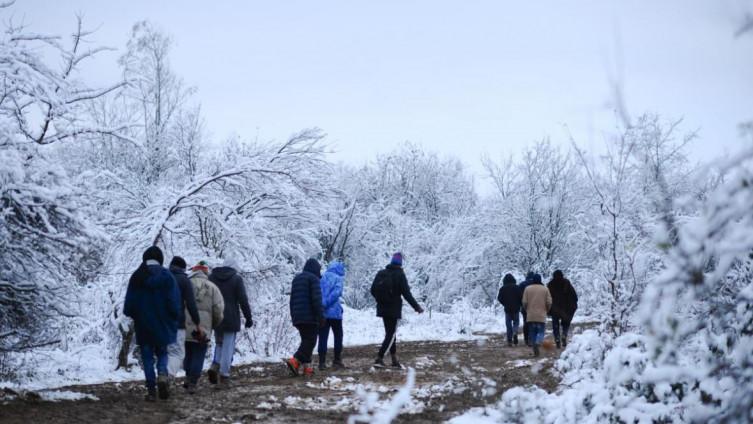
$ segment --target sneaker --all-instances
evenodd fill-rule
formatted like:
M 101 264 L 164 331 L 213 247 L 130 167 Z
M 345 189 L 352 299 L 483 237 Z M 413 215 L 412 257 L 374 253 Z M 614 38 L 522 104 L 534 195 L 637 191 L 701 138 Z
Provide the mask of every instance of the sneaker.
M 145 401 L 150 402 L 156 402 L 157 398 L 156 388 L 148 388 L 148 392 L 145 396 Z
M 229 385 L 231 381 L 231 377 L 229 376 L 224 376 L 220 375 L 219 384 L 222 386 L 227 386 Z
M 534 357 L 539 357 L 540 355 L 539 346 L 538 344 L 534 344 L 533 347 L 533 351 Z
M 292 357 L 286 360 L 285 359 L 285 363 L 289 369 L 291 376 L 298 376 L 301 365 L 301 363 L 294 357 Z
M 313 377 L 314 373 L 314 370 L 311 364 L 303 364 L 303 376 L 307 378 Z
M 208 370 L 207 373 L 209 381 L 212 384 L 217 384 L 219 380 L 219 364 L 217 363 L 212 363 L 212 364 Z
M 332 368 L 337 369 L 345 369 L 346 367 L 343 363 L 341 359 L 334 359 L 332 363 Z
M 375 360 L 375 361 L 373 365 L 376 368 L 386 368 L 386 364 L 384 363 L 383 358 L 379 357 Z
M 169 384 L 168 379 L 166 375 L 159 375 L 157 382 L 157 389 L 159 398 L 166 401 L 169 397 Z
M 518 344 L 518 336 L 516 333 L 513 338 L 513 343 L 516 347 Z
M 393 356 L 392 358 L 391 365 L 392 368 L 401 369 L 403 369 L 403 367 L 401 363 L 399 362 L 397 358 Z

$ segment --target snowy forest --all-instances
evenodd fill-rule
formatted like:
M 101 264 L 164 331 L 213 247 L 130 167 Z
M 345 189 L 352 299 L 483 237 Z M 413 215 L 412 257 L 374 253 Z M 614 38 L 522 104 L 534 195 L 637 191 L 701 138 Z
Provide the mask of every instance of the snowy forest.
M 406 320 L 444 334 L 471 338 L 486 319 L 502 314 L 497 295 L 504 273 L 521 277 L 532 270 L 548 279 L 561 268 L 579 291 L 578 315 L 592 324 L 576 335 L 552 366 L 561 381 L 555 390 L 544 390 L 533 382 L 493 394 L 481 408 L 469 408 L 454 422 L 701 422 L 740 423 L 753 421 L 753 123 L 739 122 L 741 139 L 737 153 L 698 163 L 690 153 L 698 141 L 697 123 L 651 111 L 633 114 L 617 106 L 613 127 L 598 149 L 587 148 L 578 138 L 533 140 L 522 152 L 494 151 L 480 159 L 484 173 L 478 177 L 462 160 L 433 150 L 430 144 L 406 143 L 359 166 L 333 161 L 326 128 L 291 128 L 288 139 L 264 140 L 245 134 L 221 140 L 212 135 L 196 88 L 185 82 L 170 60 L 174 41 L 169 32 L 146 20 L 133 25 L 127 46 L 115 46 L 122 78 L 106 84 L 93 83 L 84 70 L 111 47 L 98 47 L 96 35 L 81 17 L 66 34 L 37 34 L 7 18 L 0 42 L 0 158 L 0 383 L 8 388 L 40 388 L 106 381 L 111 374 L 140 378 L 132 321 L 122 314 L 127 282 L 147 246 L 158 245 L 166 254 L 217 265 L 232 257 L 240 266 L 256 324 L 240 335 L 236 351 L 240 362 L 273 360 L 291 352 L 297 342 L 287 309 L 291 280 L 311 256 L 326 264 L 339 259 L 347 266 L 344 291 L 346 347 L 362 340 L 347 336 L 348 321 L 372 320 L 374 301 L 369 291 L 375 273 L 401 250 L 413 294 L 427 310 L 421 317 L 406 311 Z M 478 178 L 492 182 L 488 194 L 478 191 Z M 742 26 L 737 37 L 751 37 L 750 24 Z M 4 5 L 0 12 L 9 17 L 14 5 Z

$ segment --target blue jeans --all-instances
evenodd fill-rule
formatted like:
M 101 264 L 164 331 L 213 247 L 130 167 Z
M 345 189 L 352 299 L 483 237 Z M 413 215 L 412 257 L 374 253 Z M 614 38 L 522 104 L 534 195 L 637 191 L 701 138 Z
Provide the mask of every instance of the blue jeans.
M 195 384 L 197 383 L 201 374 L 206 353 L 208 349 L 208 343 L 185 342 L 185 347 L 184 369 L 186 373 L 187 379 L 190 383 Z
M 332 319 L 326 319 L 326 326 L 319 328 L 318 351 L 320 359 L 324 358 L 327 352 L 327 346 L 329 333 L 331 328 L 334 335 L 334 356 L 335 360 L 340 360 L 343 347 L 343 333 L 342 320 Z
M 234 352 L 237 332 L 216 332 L 215 339 L 216 343 L 214 353 L 214 357 L 213 362 L 219 364 L 220 375 L 224 377 L 229 377 Z
M 519 320 L 520 316 L 519 312 L 511 313 L 505 312 L 506 333 L 508 342 L 512 342 L 514 335 L 518 333 L 519 325 Z
M 566 321 L 566 320 L 558 316 L 552 315 L 552 324 L 553 334 L 556 342 L 560 343 L 561 340 L 560 335 L 560 324 L 562 327 L 562 337 L 567 338 L 570 326 L 570 321 Z
M 539 345 L 541 344 L 544 338 L 545 332 L 545 323 L 535 322 L 528 322 L 530 334 L 529 335 L 529 340 L 532 344 Z
M 157 359 L 156 364 L 156 370 L 159 375 L 168 375 L 168 371 L 167 367 L 168 363 L 168 354 L 166 346 L 141 345 L 140 347 L 147 388 L 152 389 L 156 388 L 155 361 L 155 355 Z

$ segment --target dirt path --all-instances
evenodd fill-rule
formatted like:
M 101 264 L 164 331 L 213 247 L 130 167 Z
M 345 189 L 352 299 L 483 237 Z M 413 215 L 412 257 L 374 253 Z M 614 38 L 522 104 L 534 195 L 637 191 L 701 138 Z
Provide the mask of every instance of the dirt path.
M 74 422 L 133 423 L 265 422 L 286 423 L 345 422 L 348 416 L 356 412 L 362 401 L 358 394 L 359 388 L 378 393 L 380 400 L 386 402 L 406 380 L 406 370 L 375 370 L 370 366 L 376 351 L 375 345 L 345 348 L 345 361 L 349 368 L 344 370 L 319 372 L 312 379 L 291 378 L 282 364 L 257 364 L 235 367 L 233 379 L 228 387 L 209 386 L 204 377 L 197 395 L 187 395 L 176 382 L 169 400 L 147 403 L 142 399 L 145 391 L 141 382 L 117 383 L 69 387 L 64 389 L 94 395 L 98 400 L 48 402 L 31 399 L 6 400 L 0 404 L 0 423 L 41 423 L 50 424 Z M 399 355 L 404 365 L 416 368 L 416 384 L 412 393 L 413 399 L 396 422 L 427 423 L 441 422 L 473 407 L 496 402 L 505 390 L 534 383 L 549 391 L 556 389 L 559 379 L 550 372 L 559 351 L 544 352 L 541 358 L 533 360 L 529 349 L 524 346 L 508 348 L 500 337 L 496 335 L 482 341 L 442 342 L 399 342 Z

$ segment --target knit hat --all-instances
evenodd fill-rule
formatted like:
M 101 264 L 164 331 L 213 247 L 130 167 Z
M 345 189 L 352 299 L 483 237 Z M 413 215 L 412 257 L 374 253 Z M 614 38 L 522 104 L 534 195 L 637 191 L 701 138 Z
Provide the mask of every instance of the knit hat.
M 391 264 L 394 265 L 402 266 L 403 258 L 402 254 L 401 252 L 397 252 L 395 253 L 394 253 L 391 259 Z
M 533 278 L 533 282 L 536 283 L 542 283 L 542 276 L 539 274 L 534 274 Z
M 187 266 L 186 262 L 182 257 L 178 256 L 174 256 L 171 261 L 170 263 L 170 267 L 174 267 L 185 270 Z
M 193 271 L 203 271 L 208 273 L 209 271 L 209 267 L 207 262 L 203 260 L 201 260 L 195 265 L 190 269 Z
M 143 263 L 149 260 L 153 260 L 157 261 L 161 266 L 164 261 L 163 253 L 159 247 L 155 246 L 151 246 L 143 253 L 142 257 Z

